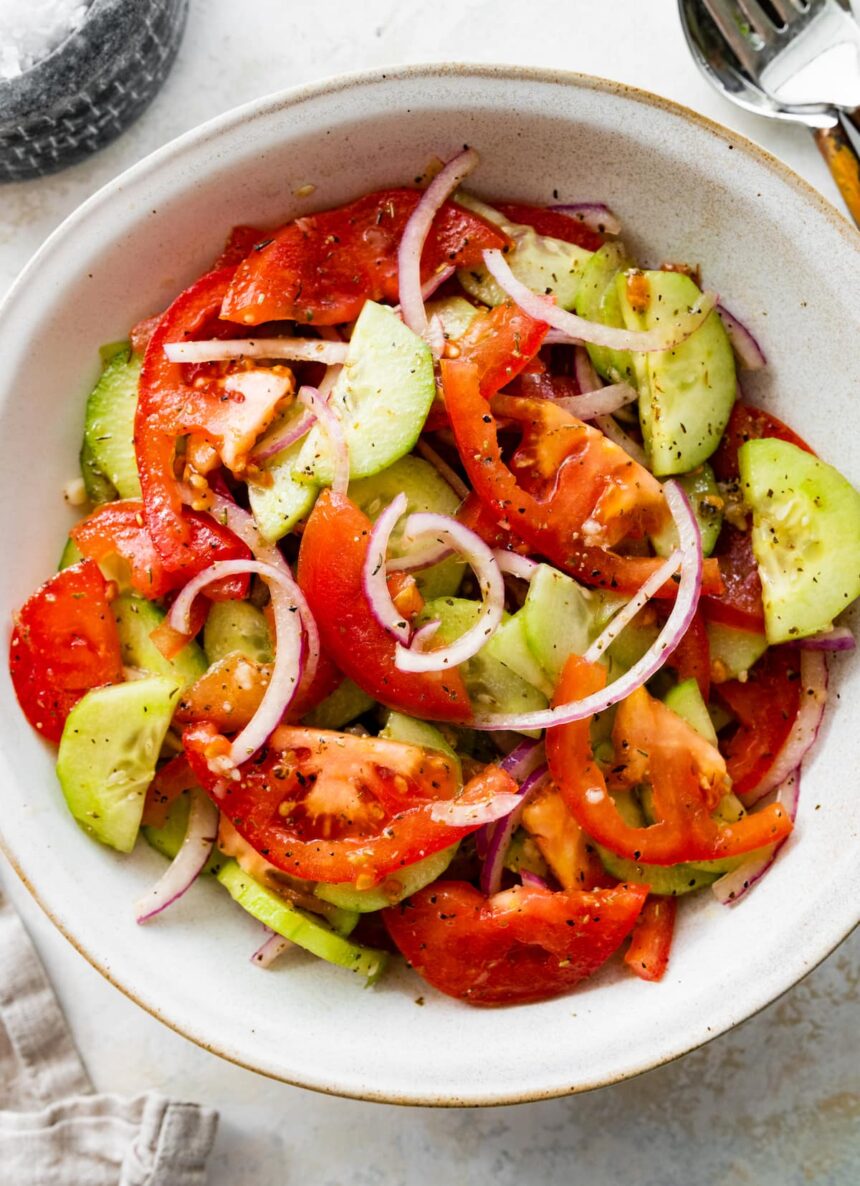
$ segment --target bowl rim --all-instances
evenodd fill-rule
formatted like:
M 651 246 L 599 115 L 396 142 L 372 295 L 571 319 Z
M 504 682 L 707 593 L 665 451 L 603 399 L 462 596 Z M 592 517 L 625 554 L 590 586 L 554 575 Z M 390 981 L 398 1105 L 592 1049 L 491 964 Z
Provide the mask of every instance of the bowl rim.
M 249 118 L 360 87 L 438 77 L 494 78 L 573 87 L 621 97 L 677 116 L 753 158 L 800 193 L 844 237 L 846 247 L 860 255 L 860 230 L 809 182 L 759 144 L 679 102 L 632 85 L 580 72 L 502 64 L 451 62 L 385 67 L 344 73 L 267 94 L 225 111 L 175 138 L 112 178 L 68 215 L 48 236 L 17 276 L 0 304 L 0 323 L 22 289 L 60 241 L 129 182 L 133 182 L 174 158 L 180 158 L 188 146 L 203 144 Z M 644 1059 L 639 1065 L 620 1073 L 572 1087 L 552 1087 L 544 1090 L 506 1091 L 464 1098 L 347 1088 L 308 1082 L 247 1061 L 236 1052 L 170 1019 L 111 971 L 109 961 L 88 950 L 50 910 L 4 837 L 0 816 L 0 849 L 31 896 L 65 939 L 105 979 L 149 1015 L 189 1041 L 228 1062 L 272 1080 L 326 1095 L 405 1106 L 466 1107 L 502 1106 L 566 1097 L 622 1082 L 672 1062 L 718 1038 L 773 1004 L 817 967 L 860 925 L 860 906 L 855 919 L 843 919 L 828 938 L 827 947 L 777 993 L 753 1002 L 738 1016 L 689 1045 L 682 1040 L 672 1052 Z

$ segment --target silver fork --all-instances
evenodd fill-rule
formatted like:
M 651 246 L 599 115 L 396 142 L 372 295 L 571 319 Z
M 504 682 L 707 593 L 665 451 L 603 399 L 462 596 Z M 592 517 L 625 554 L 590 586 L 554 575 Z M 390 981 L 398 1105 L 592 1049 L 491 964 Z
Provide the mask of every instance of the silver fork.
M 855 111 L 860 105 L 860 27 L 851 15 L 850 0 L 679 0 L 682 23 L 695 59 L 709 80 L 728 98 L 763 115 L 800 122 L 816 130 L 814 135 L 856 223 L 860 224 L 860 140 Z

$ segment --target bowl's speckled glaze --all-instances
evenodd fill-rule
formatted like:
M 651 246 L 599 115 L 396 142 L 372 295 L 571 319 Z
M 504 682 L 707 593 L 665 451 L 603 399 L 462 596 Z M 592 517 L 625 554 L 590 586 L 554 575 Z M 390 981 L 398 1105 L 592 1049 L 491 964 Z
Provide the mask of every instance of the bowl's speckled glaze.
M 855 430 L 856 346 L 860 309 L 860 237 L 816 192 L 755 146 L 667 101 L 588 77 L 500 67 L 419 67 L 347 78 L 264 99 L 218 119 L 154 154 L 95 195 L 50 238 L 12 290 L 0 314 L 0 430 L 10 463 L 0 469 L 0 498 L 11 511 L 0 524 L 0 549 L 15 560 L 0 571 L 0 611 L 5 619 L 55 565 L 71 516 L 62 504 L 61 487 L 75 472 L 85 395 L 97 372 L 97 345 L 124 336 L 133 322 L 161 308 L 214 257 L 230 225 L 239 222 L 267 225 L 389 184 L 409 183 L 429 159 L 471 143 L 484 157 L 472 184 L 479 193 L 537 201 L 607 200 L 629 230 L 625 236 L 641 262 L 701 261 L 708 284 L 755 329 L 770 354 L 771 367 L 749 388 L 856 482 L 860 481 L 860 435 Z M 261 932 L 213 883 L 199 885 L 154 925 L 137 928 L 130 905 L 163 865 L 143 844 L 130 859 L 100 848 L 83 834 L 64 810 L 50 754 L 19 714 L 4 670 L 0 746 L 4 806 L 0 822 L 5 852 L 53 921 L 97 968 L 154 1015 L 208 1049 L 265 1074 L 319 1090 L 399 1103 L 482 1104 L 529 1100 L 601 1086 L 655 1066 L 710 1040 L 770 1002 L 824 957 L 857 923 L 860 892 L 860 809 L 854 785 L 860 757 L 856 717 L 860 663 L 850 655 L 834 661 L 833 702 L 805 776 L 797 832 L 764 883 L 732 910 L 704 895 L 683 905 L 671 968 L 661 985 L 646 985 L 612 966 L 568 998 L 522 1008 L 479 1012 L 442 997 L 403 969 L 367 992 L 348 975 L 300 955 L 265 975 L 247 961 Z

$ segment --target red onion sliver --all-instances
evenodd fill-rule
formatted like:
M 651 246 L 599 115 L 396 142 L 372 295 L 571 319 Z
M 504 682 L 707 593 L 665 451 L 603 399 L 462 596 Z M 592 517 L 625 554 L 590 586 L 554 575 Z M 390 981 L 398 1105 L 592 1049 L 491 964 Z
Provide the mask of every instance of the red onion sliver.
M 395 665 L 399 670 L 417 672 L 440 671 L 458 666 L 476 654 L 498 628 L 504 612 L 505 585 L 502 575 L 491 548 L 474 532 L 451 517 L 433 512 L 416 512 L 406 522 L 406 536 L 414 538 L 423 535 L 431 535 L 440 543 L 452 547 L 473 568 L 483 599 L 478 617 L 474 625 L 450 645 L 436 650 L 421 650 L 419 635 L 414 636 L 410 649 L 397 643 L 395 655 Z
M 606 709 L 629 695 L 648 680 L 660 669 L 684 636 L 695 613 L 701 589 L 703 559 L 698 524 L 683 489 L 674 480 L 665 482 L 664 490 L 668 505 L 679 534 L 679 550 L 681 554 L 680 578 L 674 603 L 664 626 L 654 643 L 633 667 L 607 687 L 580 700 L 529 713 L 476 715 L 469 726 L 481 730 L 514 730 L 519 731 L 545 729 L 587 718 Z
M 305 410 L 300 417 L 295 418 L 288 424 L 276 430 L 257 444 L 251 457 L 252 461 L 256 463 L 263 462 L 278 454 L 305 436 L 317 421 L 314 414 Z
M 135 903 L 136 920 L 140 925 L 157 915 L 181 897 L 200 874 L 211 853 L 217 837 L 219 812 L 209 797 L 198 786 L 190 790 L 190 804 L 186 834 L 176 855 L 168 868 L 152 888 Z
M 488 824 L 506 816 L 518 805 L 520 798 L 519 793 L 507 792 L 499 792 L 483 802 L 468 804 L 459 803 L 455 800 L 436 801 L 429 808 L 430 817 L 434 822 L 446 824 L 451 827 L 469 827 L 476 824 Z
M 796 645 L 800 648 L 806 650 L 817 650 L 833 652 L 840 652 L 853 651 L 856 647 L 856 642 L 852 631 L 846 627 L 833 627 L 831 630 L 810 636 L 799 640 Z
M 581 345 L 580 339 L 571 338 L 569 334 L 557 329 L 552 328 L 547 331 L 543 341 L 543 346 L 572 346 Z
M 540 565 L 535 561 L 518 553 L 496 548 L 493 554 L 502 573 L 530 582 Z
M 545 762 L 545 754 L 542 740 L 526 739 L 517 744 L 513 750 L 501 761 L 500 768 L 507 773 L 518 782 L 522 783 Z
M 748 370 L 756 370 L 764 368 L 767 364 L 767 359 L 757 340 L 748 328 L 720 302 L 717 309 L 735 354 L 742 368 Z
M 386 558 L 391 535 L 398 521 L 406 511 L 408 503 L 405 493 L 400 492 L 378 517 L 372 529 L 362 572 L 363 589 L 373 615 L 378 624 L 402 644 L 409 644 L 413 632 L 411 626 L 394 603 L 387 584 Z
M 569 215 L 581 222 L 590 229 L 600 233 L 615 235 L 620 234 L 622 229 L 620 221 L 607 205 L 602 203 L 590 202 L 568 204 L 557 204 L 550 207 L 552 210 Z
M 420 269 L 423 248 L 435 216 L 440 208 L 477 164 L 480 158 L 474 149 L 466 149 L 449 161 L 426 189 L 405 226 L 398 251 L 398 278 L 401 315 L 406 325 L 415 333 L 423 337 L 427 334 L 428 324 L 423 298 Z
M 499 249 L 483 251 L 485 265 L 500 287 L 529 315 L 563 331 L 573 338 L 611 349 L 632 351 L 639 353 L 664 351 L 676 347 L 700 327 L 716 305 L 716 296 L 712 293 L 704 293 L 696 309 L 680 314 L 676 322 L 647 331 L 633 331 L 612 327 L 589 321 L 558 307 L 550 298 L 532 291 L 514 275 Z
M 165 344 L 164 351 L 170 361 L 176 363 L 196 363 L 247 358 L 278 359 L 301 361 L 316 361 L 330 364 L 343 363 L 347 358 L 348 343 L 302 338 L 272 338 L 268 339 L 216 339 L 209 341 L 174 342 Z
M 526 869 L 519 869 L 519 875 L 523 886 L 540 889 L 549 890 L 549 885 L 545 879 L 534 873 Z
M 760 879 L 773 863 L 782 844 L 774 845 L 770 851 L 751 857 L 736 868 L 718 879 L 711 886 L 712 892 L 723 905 L 731 905 L 738 901 Z M 801 771 L 797 769 L 789 773 L 778 789 L 775 799 L 785 808 L 793 823 L 796 817 L 800 787 Z
M 304 385 L 299 391 L 297 399 L 315 415 L 328 441 L 332 451 L 333 466 L 332 491 L 337 494 L 346 494 L 349 482 L 349 453 L 343 426 L 339 418 L 318 389 Z
M 632 386 L 626 383 L 620 383 L 602 387 L 586 394 L 569 396 L 547 397 L 554 405 L 562 408 L 583 421 L 587 421 L 609 417 L 615 412 L 638 399 L 638 394 Z
M 585 395 L 598 391 L 604 386 L 603 382 L 596 372 L 587 349 L 584 345 L 577 345 L 574 354 L 574 373 L 581 392 Z
M 498 820 L 493 826 L 480 876 L 480 885 L 483 892 L 489 897 L 500 890 L 505 858 L 513 835 L 519 825 L 524 808 L 549 776 L 545 764 L 529 776 L 521 785 L 517 804 L 507 816 Z
M 648 466 L 648 460 L 644 449 L 628 434 L 621 428 L 611 416 L 600 416 L 595 419 L 595 424 L 599 427 L 606 437 L 625 451 L 631 459 L 646 469 Z
M 804 757 L 815 741 L 824 713 L 827 695 L 827 665 L 825 652 L 816 650 L 801 650 L 800 655 L 800 705 L 797 717 L 787 738 L 771 766 L 758 786 L 740 797 L 747 808 L 754 804 L 786 780 L 791 773 L 799 768 Z
M 271 587 L 276 634 L 276 654 L 271 676 L 258 709 L 248 724 L 233 740 L 228 760 L 218 759 L 220 774 L 229 766 L 236 766 L 247 760 L 264 744 L 287 710 L 300 684 L 302 669 L 302 631 L 298 600 L 291 596 L 295 584 L 291 576 L 285 575 L 281 568 L 255 560 L 235 560 L 215 562 L 188 582 L 180 592 L 168 615 L 168 622 L 175 629 L 187 634 L 190 626 L 190 611 L 194 598 L 208 584 L 223 577 L 248 573 L 255 573 L 265 578 Z M 285 596 L 275 596 L 276 588 L 281 589 Z
M 599 636 L 589 647 L 583 656 L 587 662 L 596 662 L 600 657 L 636 615 L 666 582 L 670 580 L 681 564 L 680 550 L 675 550 L 666 560 L 643 584 L 632 598 L 613 617 Z
M 441 286 L 455 274 L 456 269 L 453 265 L 444 268 L 438 272 L 422 285 L 422 297 L 424 301 L 428 300 Z
M 443 544 L 431 544 L 426 547 L 414 550 L 403 556 L 391 558 L 387 561 L 387 572 L 401 571 L 410 572 L 422 570 L 442 562 L 455 554 L 453 549 Z
M 453 469 L 438 453 L 433 447 L 423 440 L 419 440 L 415 451 L 431 464 L 461 499 L 465 499 L 470 493 L 469 488 Z
M 444 329 L 442 322 L 438 315 L 434 314 L 429 320 L 425 334 L 425 338 L 433 356 L 436 359 L 440 359 L 444 353 L 446 341 Z
M 282 954 L 294 945 L 290 940 L 270 930 L 268 937 L 257 949 L 250 958 L 252 963 L 257 967 L 268 968 Z

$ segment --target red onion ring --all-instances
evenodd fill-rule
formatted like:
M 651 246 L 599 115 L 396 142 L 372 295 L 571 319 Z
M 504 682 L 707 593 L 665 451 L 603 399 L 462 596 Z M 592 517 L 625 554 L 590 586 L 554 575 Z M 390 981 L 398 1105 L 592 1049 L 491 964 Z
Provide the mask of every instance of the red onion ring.
M 415 451 L 432 465 L 460 499 L 465 499 L 470 493 L 469 488 L 453 469 L 438 453 L 432 446 L 422 439 L 417 443 Z
M 717 297 L 712 293 L 704 293 L 697 309 L 681 314 L 674 325 L 661 326 L 649 331 L 633 331 L 607 326 L 587 320 L 560 308 L 548 297 L 534 292 L 516 278 L 499 249 L 483 251 L 485 266 L 501 288 L 529 315 L 567 333 L 569 337 L 611 349 L 641 353 L 661 352 L 676 347 L 700 327 L 716 305 Z
M 613 617 L 599 636 L 588 648 L 583 657 L 588 662 L 596 662 L 630 622 L 665 583 L 670 580 L 681 564 L 680 550 L 675 550 L 666 560 L 643 584 L 632 598 Z
M 434 802 L 429 809 L 430 818 L 437 823 L 444 823 L 451 827 L 469 827 L 477 824 L 486 825 L 506 816 L 518 805 L 520 797 L 518 793 L 508 792 L 499 792 L 484 801 L 479 803 L 464 804 L 449 800 Z
M 510 575 L 522 580 L 530 582 L 540 565 L 538 562 L 520 554 L 502 549 L 496 549 L 493 553 L 500 570 L 504 574 Z
M 500 891 L 504 862 L 513 835 L 519 825 L 524 809 L 548 777 L 548 768 L 544 765 L 533 772 L 521 785 L 517 804 L 508 815 L 498 820 L 492 828 L 486 854 L 480 875 L 480 887 L 488 897 Z
M 333 456 L 333 476 L 331 484 L 332 491 L 337 494 L 346 494 L 349 481 L 350 466 L 347 442 L 343 426 L 339 418 L 318 389 L 308 386 L 302 386 L 296 399 L 314 414 L 330 445 Z
M 534 888 L 546 890 L 550 888 L 548 882 L 543 878 L 526 869 L 520 869 L 519 874 L 522 885 L 530 888 Z
M 164 353 L 170 361 L 176 363 L 197 363 L 248 358 L 261 359 L 281 359 L 299 361 L 315 361 L 331 364 L 345 363 L 348 349 L 348 343 L 302 338 L 272 338 L 268 339 L 216 339 L 208 341 L 171 342 L 164 345 Z
M 455 554 L 453 549 L 443 544 L 431 544 L 425 548 L 411 552 L 403 556 L 388 559 L 386 566 L 388 573 L 398 571 L 412 572 L 422 570 L 442 562 Z
M 800 655 L 800 707 L 790 733 L 771 766 L 760 783 L 741 797 L 746 808 L 753 805 L 785 781 L 792 772 L 799 769 L 805 756 L 815 741 L 823 718 L 827 695 L 827 665 L 825 652 L 816 650 L 801 650 Z
M 635 461 L 647 469 L 647 457 L 641 446 L 620 427 L 610 415 L 598 415 L 594 421 L 607 438 L 624 450 Z M 581 391 L 586 395 L 602 390 L 603 384 L 595 370 L 585 347 L 578 344 L 575 350 L 574 361 L 576 379 Z
M 557 204 L 549 207 L 551 210 L 571 216 L 595 232 L 616 235 L 621 233 L 622 228 L 619 220 L 607 205 L 602 203 L 590 202 L 568 204 Z
M 767 364 L 767 359 L 763 350 L 757 340 L 745 325 L 721 303 L 717 305 L 717 310 L 738 361 L 743 369 L 750 370 L 756 370 L 764 368 Z
M 452 264 L 438 272 L 422 285 L 421 293 L 424 301 L 428 300 L 441 286 L 455 274 L 456 269 Z
M 316 422 L 316 417 L 310 412 L 305 410 L 300 417 L 294 419 L 288 424 L 282 427 L 258 443 L 250 459 L 255 463 L 263 462 L 278 454 L 307 435 L 310 430 Z
M 209 858 L 215 843 L 218 831 L 219 811 L 208 796 L 197 786 L 190 790 L 190 805 L 186 832 L 182 844 L 168 868 L 152 888 L 135 903 L 136 922 L 142 924 L 160 913 L 183 895 L 198 876 Z
M 251 962 L 256 966 L 263 968 L 268 968 L 282 954 L 294 945 L 290 940 L 270 930 L 268 937 L 257 949 L 250 958 Z
M 423 300 L 420 267 L 424 244 L 437 212 L 479 161 L 479 154 L 473 149 L 465 149 L 446 164 L 424 192 L 405 226 L 398 251 L 398 277 L 401 314 L 406 325 L 415 333 L 423 337 L 427 334 L 428 322 Z
M 697 607 L 701 588 L 703 561 L 699 527 L 686 495 L 677 482 L 670 480 L 663 486 L 670 512 L 678 530 L 681 556 L 680 579 L 674 604 L 663 628 L 653 644 L 633 667 L 607 687 L 584 698 L 544 710 L 518 714 L 475 715 L 469 726 L 481 730 L 512 730 L 519 731 L 545 729 L 587 718 L 626 698 L 659 670 L 678 645 L 689 627 Z
M 543 742 L 535 739 L 525 739 L 517 744 L 514 748 L 500 763 L 500 768 L 517 781 L 521 783 L 543 764 L 545 760 Z
M 832 652 L 840 652 L 853 651 L 856 647 L 856 642 L 852 631 L 846 627 L 833 627 L 831 630 L 810 636 L 799 640 L 796 645 L 803 650 L 818 650 Z
M 458 666 L 476 654 L 498 628 L 503 616 L 505 591 L 503 578 L 491 548 L 475 533 L 451 517 L 433 512 L 418 512 L 411 515 L 406 524 L 406 536 L 414 538 L 423 535 L 433 535 L 440 544 L 448 545 L 461 555 L 474 571 L 482 596 L 480 613 L 474 625 L 450 645 L 436 650 L 420 650 L 420 636 L 413 637 L 410 649 L 397 643 L 394 663 L 399 670 L 415 672 L 439 671 Z
M 590 392 L 571 396 L 545 397 L 552 403 L 584 421 L 595 420 L 599 422 L 608 417 L 621 408 L 637 400 L 639 395 L 632 386 L 624 382 L 601 387 Z
M 406 495 L 401 491 L 378 517 L 372 529 L 362 572 L 363 589 L 374 618 L 380 626 L 401 643 L 408 645 L 413 635 L 411 624 L 403 616 L 395 604 L 388 588 L 386 558 L 391 535 L 398 521 L 407 510 L 408 502 Z
M 768 852 L 751 858 L 717 880 L 711 886 L 712 891 L 720 902 L 725 905 L 733 905 L 750 889 L 756 884 L 772 865 L 784 841 L 776 845 Z M 799 768 L 787 775 L 778 788 L 776 800 L 785 808 L 793 823 L 796 817 L 799 798 L 801 773 Z

